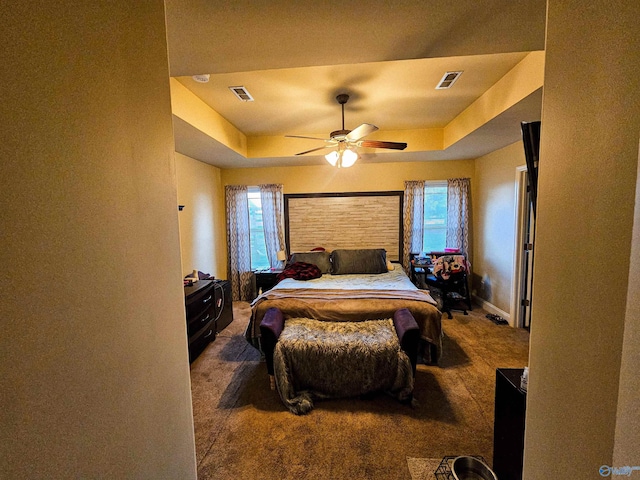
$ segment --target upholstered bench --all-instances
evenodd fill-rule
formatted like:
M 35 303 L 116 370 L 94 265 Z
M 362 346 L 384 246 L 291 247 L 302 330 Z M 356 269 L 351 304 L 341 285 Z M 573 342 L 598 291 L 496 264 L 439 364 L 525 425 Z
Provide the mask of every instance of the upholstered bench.
M 313 398 L 334 398 L 356 396 L 384 390 L 402 401 L 411 402 L 419 339 L 419 327 L 408 309 L 401 309 L 395 312 L 393 319 L 369 320 L 358 322 L 328 322 L 302 318 L 285 319 L 279 309 L 271 308 L 266 313 L 260 325 L 263 348 L 272 389 L 276 386 L 283 402 L 292 413 L 303 414 L 313 409 Z

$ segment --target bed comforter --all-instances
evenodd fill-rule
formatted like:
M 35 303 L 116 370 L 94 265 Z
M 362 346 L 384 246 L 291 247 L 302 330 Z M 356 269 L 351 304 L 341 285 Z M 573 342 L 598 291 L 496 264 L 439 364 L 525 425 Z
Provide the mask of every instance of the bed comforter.
M 259 349 L 260 323 L 269 307 L 278 307 L 286 318 L 310 318 L 326 321 L 358 321 L 391 318 L 396 310 L 407 307 L 414 317 L 420 329 L 421 339 L 430 345 L 430 349 L 423 349 L 422 354 L 425 359 L 437 363 L 442 353 L 442 345 L 441 312 L 437 309 L 431 296 L 426 291 L 418 290 L 337 289 L 295 288 L 276 288 L 261 294 L 252 304 L 252 317 L 246 332 L 246 337 L 255 347 Z

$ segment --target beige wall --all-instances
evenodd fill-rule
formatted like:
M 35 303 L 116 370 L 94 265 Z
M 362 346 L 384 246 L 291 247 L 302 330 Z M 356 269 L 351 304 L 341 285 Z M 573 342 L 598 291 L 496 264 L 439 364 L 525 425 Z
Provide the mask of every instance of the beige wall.
M 182 265 L 182 273 L 186 275 L 196 269 L 213 275 L 217 278 L 227 279 L 226 264 L 226 235 L 224 201 L 224 193 L 221 183 L 221 173 L 220 169 L 176 152 L 176 170 L 178 205 L 184 205 L 184 209 L 179 213 L 180 237 Z
M 638 164 L 638 135 L 640 131 L 639 76 L 640 31 L 637 27 L 640 5 L 636 0 L 585 3 L 580 1 L 548 0 L 547 30 L 534 279 L 535 304 L 533 310 L 530 346 L 530 373 L 525 444 L 524 475 L 525 480 L 557 478 L 598 479 L 600 465 L 612 465 L 614 448 L 616 429 L 621 435 L 634 426 L 622 424 L 637 407 L 637 401 L 617 400 L 622 380 L 637 383 L 637 365 L 621 377 L 621 361 L 633 361 L 631 350 L 638 350 L 637 337 L 630 328 L 637 323 L 637 316 L 627 311 L 627 297 L 637 298 L 639 285 L 628 281 L 628 262 L 631 251 Z M 603 276 L 603 260 L 614 258 L 619 269 Z M 627 340 L 636 343 L 622 350 L 625 328 L 629 333 Z M 634 466 L 640 462 L 635 444 Z
M 283 184 L 284 194 L 301 193 L 359 192 L 380 191 L 404 191 L 404 180 L 444 180 L 448 178 L 467 177 L 472 178 L 474 173 L 474 160 L 462 160 L 460 161 L 439 161 L 392 163 L 368 163 L 360 162 L 349 168 L 338 169 L 329 165 L 311 166 L 231 169 L 222 169 L 222 184 L 227 185 L 241 184 L 248 185 L 257 185 L 263 183 L 272 183 Z
M 618 399 L 613 466 L 634 466 L 639 464 L 638 457 L 638 447 L 640 443 L 640 390 L 640 376 L 637 369 L 640 364 L 640 307 L 640 276 L 640 187 L 636 184 L 635 210 L 629 273 L 629 284 L 626 303 L 625 325 Z M 640 178 L 640 162 L 639 160 L 637 178 Z
M 97 5 L 86 2 L 17 2 L 2 10 L 0 21 L 3 43 L 0 53 L 2 96 L 0 107 L 0 150 L 2 161 L 0 183 L 2 245 L 0 259 L 4 272 L 0 285 L 0 353 L 0 477 L 9 479 L 108 478 L 196 479 L 195 454 L 183 292 L 181 274 L 164 8 L 163 1 L 135 2 L 116 0 Z
M 222 184 L 227 185 L 236 184 L 257 185 L 261 183 L 278 183 L 283 184 L 284 193 L 317 193 L 404 190 L 404 180 L 441 180 L 454 177 L 474 177 L 474 160 L 465 160 L 461 161 L 443 161 L 367 164 L 363 162 L 357 163 L 351 168 L 338 169 L 329 165 L 313 166 L 233 169 L 222 170 Z
M 475 162 L 473 216 L 474 221 L 473 264 L 474 279 L 473 288 L 478 298 L 490 303 L 486 307 L 493 306 L 510 315 L 512 294 L 516 222 L 516 168 L 525 164 L 524 149 L 521 141 L 479 158 Z
M 472 177 L 473 269 L 477 281 L 474 287 L 479 298 L 485 301 L 484 308 L 509 317 L 512 298 L 513 267 L 515 240 L 515 220 L 516 168 L 525 164 L 524 151 L 520 141 L 502 149 L 474 160 L 388 164 L 357 164 L 353 167 L 339 170 L 329 166 L 283 167 L 240 169 L 222 169 L 220 175 L 222 184 L 237 184 L 256 185 L 262 183 L 283 183 L 285 193 L 308 193 L 403 190 L 405 180 L 412 179 L 439 180 L 455 177 Z M 192 174 L 209 180 L 201 186 L 203 192 L 211 192 L 210 181 L 216 182 L 215 175 L 205 172 L 217 170 L 216 168 L 178 155 L 178 195 L 181 196 L 182 187 L 181 182 L 181 157 L 186 165 L 193 165 Z M 183 217 L 181 217 L 181 236 L 183 248 L 183 263 L 188 255 L 185 251 L 191 241 L 192 250 L 207 248 L 206 244 L 197 244 L 183 226 Z M 226 231 L 222 210 L 216 221 L 218 231 Z M 224 250 L 226 263 L 226 238 L 221 238 L 225 245 Z M 184 266 L 185 273 L 190 267 Z M 205 198 L 210 194 L 204 193 Z
M 312 193 L 404 190 L 404 180 L 416 179 L 439 180 L 455 177 L 474 177 L 474 160 L 437 162 L 421 162 L 390 164 L 359 164 L 347 169 L 337 169 L 328 165 L 322 166 L 221 169 L 176 153 L 176 170 L 178 203 L 186 208 L 179 214 L 182 270 L 185 275 L 195 269 L 211 273 L 218 278 L 227 278 L 226 222 L 224 204 L 224 185 L 242 184 L 255 185 L 266 183 L 283 183 L 284 193 Z

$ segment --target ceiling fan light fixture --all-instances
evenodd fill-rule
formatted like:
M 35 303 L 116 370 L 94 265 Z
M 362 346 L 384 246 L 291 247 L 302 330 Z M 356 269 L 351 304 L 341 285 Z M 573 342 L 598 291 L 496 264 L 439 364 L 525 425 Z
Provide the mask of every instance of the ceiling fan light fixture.
M 328 163 L 335 167 L 338 161 L 340 155 L 337 151 L 333 151 L 325 155 L 325 160 L 326 159 Z
M 355 164 L 355 163 L 359 157 L 357 153 L 354 151 L 350 149 L 346 149 L 342 154 L 342 158 L 341 165 L 342 167 L 346 168 L 350 167 Z
M 347 168 L 353 166 L 359 157 L 358 153 L 348 148 L 341 148 L 337 149 L 324 156 L 328 163 L 335 167 L 340 168 Z

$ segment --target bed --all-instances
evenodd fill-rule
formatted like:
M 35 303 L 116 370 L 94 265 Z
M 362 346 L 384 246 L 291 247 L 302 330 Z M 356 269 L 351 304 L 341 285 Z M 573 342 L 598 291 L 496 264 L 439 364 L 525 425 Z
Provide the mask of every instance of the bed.
M 295 263 L 302 262 L 317 265 L 322 273 L 321 277 L 309 280 L 283 279 L 273 288 L 258 296 L 251 304 L 252 314 L 245 336 L 251 344 L 260 349 L 260 324 L 267 310 L 272 307 L 278 308 L 286 318 L 309 318 L 324 321 L 359 321 L 391 318 L 398 309 L 407 308 L 415 318 L 420 330 L 421 345 L 420 354 L 425 362 L 438 363 L 442 353 L 442 342 L 441 313 L 436 306 L 436 302 L 427 291 L 418 289 L 410 280 L 400 265 L 387 263 L 382 249 L 336 250 L 332 252 L 317 252 L 293 255 L 291 260 Z

